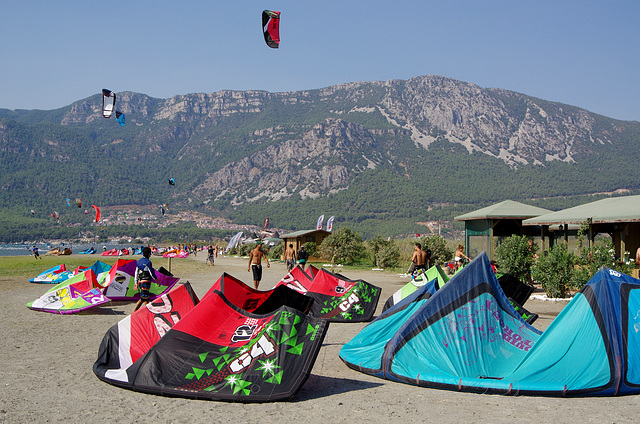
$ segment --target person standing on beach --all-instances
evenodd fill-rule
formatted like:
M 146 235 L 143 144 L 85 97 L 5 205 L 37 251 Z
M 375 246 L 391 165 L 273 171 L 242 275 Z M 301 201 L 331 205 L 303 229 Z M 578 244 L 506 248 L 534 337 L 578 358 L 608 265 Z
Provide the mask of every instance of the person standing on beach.
M 425 255 L 426 264 L 426 269 L 428 270 L 432 265 L 432 250 L 427 247 L 426 252 L 425 250 L 426 256 Z
M 414 248 L 414 252 L 411 261 L 413 265 L 413 271 L 414 275 L 417 275 L 416 271 L 426 271 L 427 253 L 422 250 L 420 243 L 415 243 Z
M 471 261 L 471 259 L 464 254 L 464 247 L 463 245 L 459 245 L 457 250 L 456 250 L 454 258 L 455 264 L 455 270 L 457 271 L 462 265 L 465 259 L 469 261 Z
M 263 243 L 259 240 L 256 246 L 250 253 L 248 271 L 253 271 L 254 285 L 256 290 L 257 290 L 261 280 L 262 276 L 262 267 L 261 262 L 264 257 L 267 267 L 271 267 L 265 253 L 261 249 Z
M 287 268 L 288 271 L 291 271 L 295 265 L 297 258 L 296 252 L 294 248 L 293 249 L 293 244 L 289 244 L 289 245 L 285 251 L 284 255 Z
M 134 309 L 134 312 L 140 308 L 143 304 L 145 305 L 149 303 L 151 282 L 156 279 L 156 275 L 150 260 L 151 250 L 149 247 L 144 247 L 142 250 L 143 257 L 137 261 L 136 268 L 136 280 L 134 285 L 134 289 L 140 289 L 140 297 Z
M 32 251 L 35 258 L 38 259 L 43 259 L 41 258 L 40 258 L 39 251 L 38 247 L 35 245 L 33 245 Z

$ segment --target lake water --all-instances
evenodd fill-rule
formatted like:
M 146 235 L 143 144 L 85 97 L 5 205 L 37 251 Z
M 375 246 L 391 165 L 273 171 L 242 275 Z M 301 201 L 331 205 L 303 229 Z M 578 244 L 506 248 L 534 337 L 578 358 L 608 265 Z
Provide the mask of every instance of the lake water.
M 44 255 L 49 250 L 57 247 L 72 248 L 72 253 L 75 254 L 93 247 L 96 249 L 96 254 L 99 255 L 103 250 L 103 246 L 105 246 L 106 250 L 127 248 L 134 247 L 139 247 L 139 246 L 128 244 L 109 244 L 111 243 L 97 245 L 89 244 L 74 244 L 70 245 L 66 243 L 64 246 L 57 244 L 52 244 L 50 245 L 38 243 L 37 245 L 40 255 Z M 31 249 L 34 244 L 0 244 L 0 256 L 26 256 L 31 255 Z

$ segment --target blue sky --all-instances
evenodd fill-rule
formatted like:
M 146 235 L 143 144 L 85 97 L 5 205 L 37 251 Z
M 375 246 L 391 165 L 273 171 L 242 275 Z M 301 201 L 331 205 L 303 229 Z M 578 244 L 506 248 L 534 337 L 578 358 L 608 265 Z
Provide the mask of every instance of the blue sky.
M 351 81 L 406 79 L 421 75 L 441 75 L 487 87 L 504 88 L 548 100 L 574 105 L 617 119 L 640 121 L 640 1 L 519 1 L 443 0 L 345 1 L 273 0 L 269 1 L 133 0 L 125 2 L 86 0 L 35 1 L 23 0 L 3 3 L 0 20 L 0 109 L 55 109 L 100 92 L 103 87 L 119 92 L 134 91 L 161 98 L 190 93 L 256 89 L 276 92 L 318 88 Z M 268 48 L 262 37 L 260 17 L 262 9 L 281 10 L 281 47 L 277 50 Z

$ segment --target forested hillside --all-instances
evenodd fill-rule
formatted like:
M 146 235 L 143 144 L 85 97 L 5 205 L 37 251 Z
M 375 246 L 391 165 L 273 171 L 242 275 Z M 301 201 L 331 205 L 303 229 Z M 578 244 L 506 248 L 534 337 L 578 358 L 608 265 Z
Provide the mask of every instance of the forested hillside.
M 620 190 L 624 193 L 640 193 L 640 170 L 636 163 L 640 146 L 640 123 L 613 120 L 578 108 L 431 75 L 404 81 L 354 83 L 303 92 L 271 93 L 258 91 L 194 94 L 159 100 L 138 93 L 119 93 L 117 107 L 127 114 L 126 126 L 101 117 L 99 94 L 54 111 L 0 110 L 0 232 L 4 236 L 23 225 L 46 228 L 51 211 L 70 214 L 64 199 L 82 197 L 84 205 L 168 205 L 171 211 L 192 210 L 211 216 L 224 216 L 239 224 L 258 224 L 268 215 L 274 227 L 293 230 L 313 227 L 318 214 L 336 215 L 336 225 L 348 225 L 368 236 L 425 233 L 424 221 L 451 221 L 454 216 L 507 198 L 556 210 L 594 199 L 589 195 Z M 175 186 L 167 184 L 170 177 L 176 180 Z

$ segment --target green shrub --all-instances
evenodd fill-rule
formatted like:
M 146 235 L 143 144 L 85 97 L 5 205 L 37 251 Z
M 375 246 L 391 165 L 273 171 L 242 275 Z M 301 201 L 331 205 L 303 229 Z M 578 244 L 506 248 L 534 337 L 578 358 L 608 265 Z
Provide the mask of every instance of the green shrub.
M 318 247 L 316 243 L 314 242 L 305 242 L 304 245 L 305 249 L 308 254 L 309 257 L 314 256 L 318 251 Z
M 375 263 L 376 267 L 381 268 L 391 268 L 399 266 L 400 260 L 400 254 L 399 249 L 396 242 L 390 241 L 389 243 L 383 246 L 378 251 L 375 255 Z
M 612 240 L 605 240 L 603 241 L 598 241 L 591 247 L 580 247 L 578 258 L 576 262 L 578 266 L 575 272 L 573 288 L 579 291 L 593 276 L 602 266 L 607 267 L 621 272 L 627 274 L 631 274 L 633 266 L 624 261 L 617 260 L 613 246 Z
M 400 252 L 398 244 L 395 240 L 385 239 L 378 235 L 374 239 L 367 241 L 366 246 L 367 244 L 369 256 L 373 265 L 379 268 L 387 268 L 399 266 L 400 260 Z
M 536 282 L 541 284 L 543 289 L 547 295 L 552 298 L 564 298 L 572 284 L 574 277 L 574 265 L 576 261 L 576 256 L 568 250 L 566 243 L 560 243 L 555 245 L 543 255 L 539 257 L 536 263 L 533 267 L 533 277 Z
M 269 259 L 276 260 L 280 260 L 284 254 L 285 245 L 283 240 L 277 244 L 277 245 L 273 246 L 269 249 L 268 254 Z
M 392 241 L 385 239 L 382 236 L 378 235 L 365 243 L 367 248 L 367 252 L 372 264 L 376 265 L 377 263 L 376 259 L 376 255 Z
M 343 264 L 351 264 L 365 255 L 366 249 L 361 237 L 358 233 L 353 231 L 346 227 L 339 229 L 325 238 L 319 247 L 319 251 L 322 256 L 330 260 L 332 264 L 338 263 Z
M 445 239 L 439 235 L 433 235 L 429 236 L 420 238 L 421 249 L 425 251 L 429 248 L 432 252 L 431 263 L 433 265 L 437 264 L 442 265 L 446 262 L 452 260 L 455 252 L 451 249 L 447 247 L 447 243 Z
M 537 245 L 533 244 L 530 247 L 527 236 L 512 235 L 496 247 L 495 251 L 496 257 L 496 261 L 501 272 L 507 273 L 517 278 L 522 282 L 530 285 L 532 284 L 531 273 L 531 269 L 534 262 L 534 255 L 537 255 Z
M 237 248 L 237 254 L 240 256 L 249 256 L 249 255 L 252 249 L 256 247 L 256 243 L 252 243 L 248 244 L 240 244 Z

